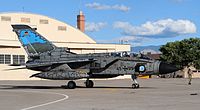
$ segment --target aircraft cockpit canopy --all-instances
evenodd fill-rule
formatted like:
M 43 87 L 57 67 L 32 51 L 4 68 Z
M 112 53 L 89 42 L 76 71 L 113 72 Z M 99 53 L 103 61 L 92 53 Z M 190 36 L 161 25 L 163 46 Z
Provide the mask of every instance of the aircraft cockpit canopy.
M 119 57 L 130 57 L 130 53 L 126 52 L 114 52 L 110 54 L 112 55 L 110 56 Z

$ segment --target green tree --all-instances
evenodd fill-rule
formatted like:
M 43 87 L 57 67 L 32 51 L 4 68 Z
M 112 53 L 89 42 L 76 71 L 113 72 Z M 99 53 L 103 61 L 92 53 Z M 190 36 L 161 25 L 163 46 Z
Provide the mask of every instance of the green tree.
M 200 69 L 200 38 L 192 38 L 188 39 L 185 39 L 181 41 L 170 42 L 165 45 L 161 46 L 160 51 L 162 52 L 161 59 L 162 61 L 166 61 L 175 65 L 178 67 L 183 68 L 187 66 L 188 66 L 192 65 L 198 69 Z

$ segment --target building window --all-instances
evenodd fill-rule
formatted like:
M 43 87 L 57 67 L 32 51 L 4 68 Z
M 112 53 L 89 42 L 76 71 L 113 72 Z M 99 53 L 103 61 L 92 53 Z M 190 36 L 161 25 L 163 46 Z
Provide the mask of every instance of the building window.
M 1 16 L 1 21 L 11 21 L 11 17 L 7 16 Z
M 0 64 L 4 64 L 4 55 L 2 54 L 0 54 Z
M 21 22 L 26 23 L 30 23 L 30 18 L 21 18 Z
M 5 64 L 11 64 L 11 55 L 5 55 Z
M 25 64 L 25 55 L 12 55 L 13 60 L 13 64 L 15 64 L 20 65 L 18 64 L 22 65 Z M 0 64 L 11 64 L 11 55 L 5 54 L 0 54 Z
M 13 64 L 19 64 L 18 59 L 18 55 L 13 55 Z
M 19 63 L 21 64 L 25 64 L 25 56 L 23 55 L 19 55 Z
M 6 55 L 2 54 L 0 54 L 0 64 L 11 64 L 11 55 L 7 55 L 6 53 Z
M 49 24 L 49 21 L 44 19 L 40 19 L 40 24 Z
M 25 55 L 13 55 L 13 64 L 18 65 L 24 65 L 25 63 Z
M 58 30 L 61 31 L 66 31 L 67 29 L 67 27 L 65 26 L 58 26 Z

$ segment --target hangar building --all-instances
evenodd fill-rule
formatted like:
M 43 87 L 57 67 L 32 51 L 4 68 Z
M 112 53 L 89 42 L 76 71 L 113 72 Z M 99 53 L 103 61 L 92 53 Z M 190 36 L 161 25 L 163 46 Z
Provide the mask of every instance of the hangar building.
M 37 72 L 25 69 L 16 69 L 14 68 L 19 68 L 24 66 L 12 66 L 15 65 L 19 65 L 24 64 L 27 60 L 27 55 L 18 40 L 17 36 L 12 30 L 11 24 L 26 24 L 32 27 L 33 28 L 37 28 L 37 32 L 38 32 L 49 40 L 54 44 L 59 47 L 68 47 L 71 52 L 80 53 L 78 54 L 88 53 L 111 52 L 126 51 L 130 51 L 130 45 L 126 44 L 101 44 L 97 43 L 91 38 L 84 33 L 84 25 L 85 21 L 84 16 L 82 12 L 80 12 L 80 13 L 77 17 L 77 26 L 79 29 L 73 27 L 69 25 L 68 24 L 46 16 L 36 14 L 28 13 L 0 13 L 0 80 L 25 80 L 29 79 L 29 76 Z

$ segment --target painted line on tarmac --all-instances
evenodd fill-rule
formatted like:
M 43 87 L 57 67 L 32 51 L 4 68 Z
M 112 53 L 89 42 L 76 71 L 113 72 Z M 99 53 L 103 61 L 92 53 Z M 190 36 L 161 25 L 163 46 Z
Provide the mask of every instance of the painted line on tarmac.
M 49 102 L 37 105 L 25 108 L 21 109 L 22 110 L 28 110 L 40 107 L 53 104 L 56 103 L 66 100 L 70 97 L 64 94 L 51 92 L 47 92 L 35 91 L 22 91 L 24 92 L 28 92 L 37 93 L 50 94 L 57 95 L 64 96 L 64 98 L 56 100 Z
M 28 107 L 26 108 L 20 109 L 23 110 L 28 110 L 40 107 L 49 105 L 63 101 L 68 99 L 70 97 L 64 94 L 51 92 L 47 92 L 35 91 L 6 91 L 9 92 L 18 92 L 31 93 L 37 93 L 48 94 L 57 95 L 64 96 L 64 98 L 63 98 L 49 102 L 37 105 Z M 5 91 L 4 89 L 3 91 Z

